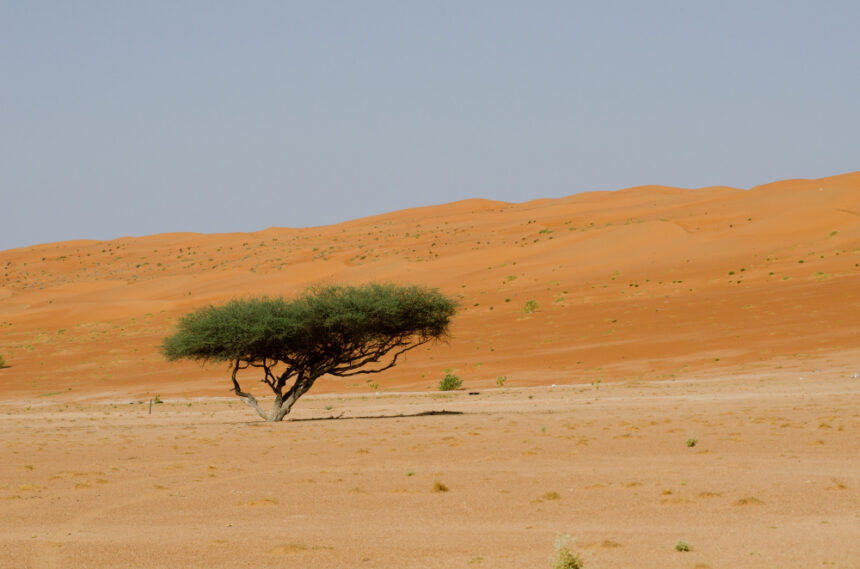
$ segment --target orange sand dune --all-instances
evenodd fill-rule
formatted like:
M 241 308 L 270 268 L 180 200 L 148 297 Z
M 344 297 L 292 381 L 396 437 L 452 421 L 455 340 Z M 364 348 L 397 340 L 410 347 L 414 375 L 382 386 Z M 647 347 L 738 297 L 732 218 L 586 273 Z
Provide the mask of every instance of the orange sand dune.
M 177 233 L 138 238 L 46 244 L 0 252 L 0 351 L 9 366 L 0 372 L 0 397 L 72 399 L 154 394 L 223 395 L 228 386 L 223 368 L 163 362 L 157 349 L 179 315 L 201 306 L 248 294 L 291 295 L 314 283 L 384 281 L 428 284 L 458 297 L 463 305 L 455 320 L 451 342 L 411 353 L 401 366 L 375 378 L 385 390 L 431 390 L 447 367 L 454 369 L 469 387 L 490 387 L 501 374 L 514 386 L 743 373 L 760 366 L 824 367 L 853 372 L 860 358 L 860 176 L 859 172 L 815 180 L 788 180 L 745 190 L 717 187 L 691 190 L 649 186 L 513 204 L 478 199 L 401 211 L 324 227 L 210 235 Z M 367 384 L 328 378 L 315 386 L 315 392 L 368 392 Z M 522 311 L 527 300 L 535 300 L 540 308 L 530 315 Z

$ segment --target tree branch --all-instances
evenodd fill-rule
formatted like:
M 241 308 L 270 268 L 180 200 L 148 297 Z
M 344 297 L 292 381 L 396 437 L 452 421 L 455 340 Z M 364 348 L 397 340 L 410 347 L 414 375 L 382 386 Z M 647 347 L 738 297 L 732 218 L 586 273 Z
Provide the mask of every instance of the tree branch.
M 427 339 L 408 346 L 397 352 L 393 356 L 391 361 L 383 367 L 374 369 L 352 371 L 374 361 L 378 361 L 378 359 L 358 363 L 342 368 L 332 370 L 327 373 L 340 377 L 347 377 L 364 374 L 370 374 L 382 372 L 395 366 L 400 355 L 430 341 L 431 340 Z
M 264 420 L 268 420 L 268 416 L 260 407 L 257 400 L 252 394 L 242 391 L 239 384 L 236 376 L 240 369 L 246 369 L 249 365 L 241 366 L 241 360 L 237 358 L 231 377 L 234 388 L 233 390 L 237 396 L 243 399 L 244 402 L 254 409 Z

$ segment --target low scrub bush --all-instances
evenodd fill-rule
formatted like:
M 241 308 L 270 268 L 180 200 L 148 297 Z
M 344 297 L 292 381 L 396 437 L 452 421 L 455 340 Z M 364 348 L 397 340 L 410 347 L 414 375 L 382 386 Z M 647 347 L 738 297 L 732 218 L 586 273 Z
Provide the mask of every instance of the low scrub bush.
M 569 535 L 556 538 L 554 546 L 555 548 L 555 554 L 552 560 L 552 569 L 582 569 L 584 566 L 584 560 L 577 554 L 572 552 L 570 548 L 572 540 Z
M 683 540 L 679 540 L 675 545 L 675 547 L 676 551 L 681 552 L 689 552 L 691 548 L 690 547 L 690 546 L 687 542 Z
M 439 383 L 439 391 L 447 391 L 456 390 L 462 387 L 462 380 L 457 376 L 449 372 L 448 372 Z

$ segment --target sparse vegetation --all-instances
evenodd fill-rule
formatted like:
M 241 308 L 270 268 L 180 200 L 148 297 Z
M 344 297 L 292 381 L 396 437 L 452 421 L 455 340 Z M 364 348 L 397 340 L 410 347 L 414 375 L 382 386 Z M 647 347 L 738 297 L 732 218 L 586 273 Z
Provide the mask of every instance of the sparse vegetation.
M 438 481 L 435 481 L 433 485 L 433 492 L 448 492 L 449 490 L 448 486 Z
M 450 391 L 459 389 L 462 385 L 462 380 L 457 376 L 450 372 L 446 372 L 444 378 L 439 382 L 438 389 L 441 391 Z
M 686 440 L 686 446 L 689 447 L 695 447 L 699 440 L 695 437 L 691 437 Z
M 496 378 L 496 386 L 500 388 L 504 386 L 507 381 L 507 376 L 506 376 L 501 375 Z
M 0 369 L 6 367 L 6 363 L 1 353 L 0 355 Z
M 584 566 L 584 562 L 578 554 L 572 552 L 570 548 L 572 547 L 573 541 L 568 535 L 556 537 L 554 545 L 555 553 L 552 559 L 551 569 L 582 569 Z
M 531 314 L 537 311 L 539 307 L 537 301 L 533 299 L 530 299 L 524 304 L 523 311 L 524 314 Z
M 679 540 L 675 545 L 675 550 L 679 552 L 689 552 L 691 549 L 690 545 L 687 542 L 683 540 Z

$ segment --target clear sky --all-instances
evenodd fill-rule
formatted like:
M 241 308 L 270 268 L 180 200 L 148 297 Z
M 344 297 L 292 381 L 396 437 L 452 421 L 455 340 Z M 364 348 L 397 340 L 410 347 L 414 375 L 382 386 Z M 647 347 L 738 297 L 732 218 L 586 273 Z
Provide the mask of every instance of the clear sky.
M 615 1 L 393 1 L 52 1 L 0 1 L 0 249 L 78 238 L 102 239 L 176 231 L 223 232 L 320 225 L 399 209 L 476 197 L 513 201 L 648 184 L 748 187 L 781 179 L 832 175 L 860 169 L 860 1 Z

